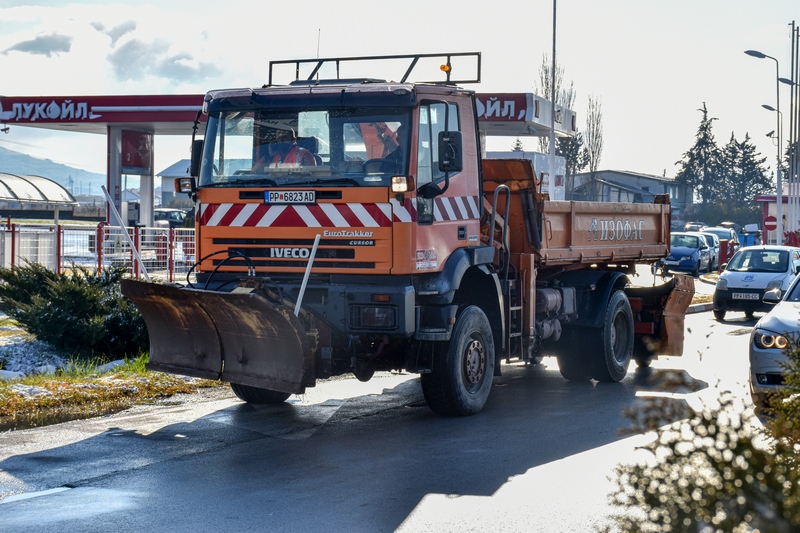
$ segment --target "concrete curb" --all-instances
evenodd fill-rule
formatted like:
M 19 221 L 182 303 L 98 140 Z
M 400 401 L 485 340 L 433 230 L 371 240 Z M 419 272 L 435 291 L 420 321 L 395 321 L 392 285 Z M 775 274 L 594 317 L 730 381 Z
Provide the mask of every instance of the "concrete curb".
M 694 304 L 689 306 L 686 311 L 686 314 L 690 314 L 695 313 L 709 311 L 713 309 L 713 303 L 706 303 L 702 304 Z
M 713 303 L 709 303 L 699 304 L 694 304 L 689 306 L 685 314 L 689 314 L 709 311 L 713 309 Z M 697 278 L 700 282 L 708 284 L 716 285 L 716 279 L 707 279 L 705 275 L 702 275 Z

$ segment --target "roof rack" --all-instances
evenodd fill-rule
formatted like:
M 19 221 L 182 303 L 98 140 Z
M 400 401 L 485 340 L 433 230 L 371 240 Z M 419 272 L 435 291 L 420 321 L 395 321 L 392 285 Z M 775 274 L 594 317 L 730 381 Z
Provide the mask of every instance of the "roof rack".
M 340 64 L 346 62 L 406 59 L 410 60 L 410 64 L 399 82 L 404 84 L 421 58 L 442 58 L 444 62 L 440 69 L 446 76 L 446 80 L 424 81 L 416 81 L 420 83 L 451 85 L 471 83 L 480 83 L 481 63 L 481 52 L 464 52 L 460 53 L 422 54 L 346 57 L 318 58 L 269 61 L 269 80 L 266 86 L 269 87 L 273 85 L 273 67 L 277 65 L 290 64 L 295 64 L 295 82 L 300 81 L 300 64 L 316 64 L 309 75 L 304 81 L 310 84 L 315 82 L 314 78 L 325 63 L 336 65 L 336 80 L 343 82 L 348 81 L 340 78 Z M 473 57 L 476 61 L 476 71 L 474 79 L 451 79 L 452 66 L 451 59 L 455 57 Z

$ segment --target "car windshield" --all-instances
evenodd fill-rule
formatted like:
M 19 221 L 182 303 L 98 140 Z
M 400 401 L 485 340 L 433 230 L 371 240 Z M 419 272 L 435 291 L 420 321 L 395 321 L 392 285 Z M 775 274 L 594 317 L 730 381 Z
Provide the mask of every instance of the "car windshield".
M 220 112 L 209 115 L 200 181 L 200 186 L 275 187 L 295 186 L 308 187 L 328 183 L 341 183 L 357 186 L 389 186 L 392 176 L 408 174 L 408 142 L 410 115 L 408 108 L 380 107 L 348 107 L 344 108 L 301 110 L 284 109 Z
M 671 247 L 678 247 L 699 248 L 698 237 L 692 235 L 688 235 L 672 234 L 671 237 Z
M 786 250 L 753 249 L 755 250 L 744 250 L 736 253 L 728 265 L 727 270 L 741 272 L 776 272 L 774 273 L 786 272 L 788 268 L 789 254 Z

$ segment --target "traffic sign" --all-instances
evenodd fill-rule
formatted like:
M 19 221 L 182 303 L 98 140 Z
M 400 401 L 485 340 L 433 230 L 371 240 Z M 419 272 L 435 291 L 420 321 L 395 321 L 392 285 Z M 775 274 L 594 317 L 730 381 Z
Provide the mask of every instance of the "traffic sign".
M 765 217 L 763 222 L 764 228 L 764 229 L 769 231 L 776 230 L 777 228 L 777 220 L 775 216 L 769 216 Z

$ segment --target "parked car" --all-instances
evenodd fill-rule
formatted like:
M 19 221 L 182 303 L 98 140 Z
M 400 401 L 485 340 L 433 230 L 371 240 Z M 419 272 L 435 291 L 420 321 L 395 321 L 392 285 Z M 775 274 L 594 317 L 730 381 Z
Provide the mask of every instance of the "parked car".
M 729 261 L 740 247 L 740 243 L 738 235 L 732 228 L 716 227 L 712 227 L 706 226 L 701 229 L 702 232 L 714 233 L 721 240 L 728 240 L 728 253 L 726 258 L 720 257 L 720 263 L 723 264 Z
M 701 229 L 702 227 L 707 226 L 707 223 L 698 221 L 690 221 L 685 224 L 683 230 L 686 231 L 697 231 Z
M 783 382 L 783 370 L 781 363 L 786 361 L 785 350 L 796 344 L 800 334 L 800 323 L 797 318 L 800 314 L 800 275 L 793 281 L 783 298 L 779 299 L 776 292 L 765 294 L 764 301 L 777 303 L 768 313 L 757 322 L 750 335 L 749 356 L 750 367 L 749 374 L 750 391 L 754 404 L 763 407 L 768 403 L 768 395 L 776 391 Z
M 719 227 L 733 229 L 736 234 L 738 235 L 743 233 L 743 227 L 740 225 L 734 222 L 729 221 L 719 223 Z
M 702 271 L 709 271 L 711 262 L 710 253 L 710 248 L 705 237 L 701 234 L 696 232 L 673 232 L 671 235 L 670 248 L 670 253 L 664 262 L 667 270 L 672 271 L 690 272 L 693 276 L 697 276 Z
M 720 258 L 720 243 L 719 239 L 717 235 L 713 233 L 701 231 L 700 233 L 704 235 L 708 244 L 710 248 L 711 264 L 709 268 L 709 271 L 717 270 L 720 264 L 719 260 Z
M 154 211 L 155 227 L 174 228 L 180 228 L 184 227 L 184 219 L 186 215 L 185 211 L 177 208 L 156 208 Z
M 800 248 L 784 246 L 767 245 L 741 248 L 734 256 L 720 275 L 713 296 L 713 312 L 716 320 L 723 320 L 729 310 L 744 312 L 747 317 L 752 317 L 755 312 L 771 311 L 772 305 L 763 301 L 765 293 L 771 290 L 779 290 L 781 297 L 800 271 Z

